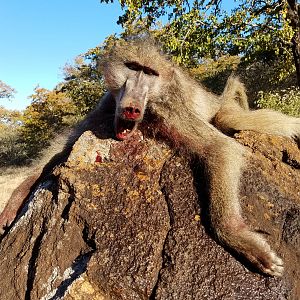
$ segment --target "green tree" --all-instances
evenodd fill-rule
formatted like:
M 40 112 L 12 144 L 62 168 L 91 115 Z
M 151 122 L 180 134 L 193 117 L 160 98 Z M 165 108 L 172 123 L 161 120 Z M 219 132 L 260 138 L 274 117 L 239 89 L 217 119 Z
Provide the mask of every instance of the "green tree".
M 223 8 L 225 2 L 221 0 L 162 0 L 158 1 L 132 0 L 120 0 L 124 13 L 119 19 L 119 23 L 123 25 L 125 32 L 130 34 L 136 27 L 156 30 L 155 34 L 160 37 L 167 49 L 176 59 L 180 63 L 187 65 L 188 67 L 197 65 L 205 59 L 210 58 L 216 60 L 225 55 L 239 55 L 244 63 L 250 64 L 256 61 L 269 62 L 277 62 L 277 73 L 274 80 L 281 80 L 291 75 L 297 68 L 298 76 L 299 61 L 299 5 L 296 0 L 245 0 L 237 1 L 230 13 Z M 160 22 L 167 23 L 163 26 L 159 26 Z M 104 0 L 100 2 L 109 2 Z
M 22 123 L 23 114 L 19 111 L 13 110 L 4 109 L 6 108 L 0 106 L 0 167 L 11 165 L 19 164 L 19 163 L 23 162 L 25 153 L 24 148 L 22 143 L 19 143 L 19 135 L 18 131 Z
M 288 8 L 287 17 L 290 23 L 290 25 L 293 29 L 294 33 L 291 41 L 292 45 L 292 49 L 294 58 L 294 62 L 296 67 L 296 71 L 298 83 L 299 87 L 300 85 L 300 5 L 297 0 L 287 0 L 288 4 Z
M 65 76 L 65 80 L 57 85 L 53 90 L 49 90 L 39 87 L 36 88 L 31 96 L 31 103 L 22 114 L 14 111 L 8 111 L 0 106 L 0 142 L 2 147 L 0 147 L 0 166 L 14 164 L 25 164 L 36 158 L 43 149 L 49 145 L 52 138 L 66 128 L 74 125 L 79 121 L 91 110 L 95 107 L 104 92 L 103 83 L 100 75 L 97 69 L 97 58 L 101 55 L 102 47 L 97 47 L 77 57 L 72 65 L 66 65 L 64 69 Z M 3 96 L 7 97 L 13 93 L 13 89 L 10 89 L 7 85 L 3 85 Z
M 31 104 L 25 109 L 22 122 L 22 125 L 19 130 L 20 134 L 20 141 L 26 145 L 27 157 L 34 157 L 44 148 L 49 145 L 49 142 L 54 135 L 60 132 L 63 128 L 71 125 L 75 114 L 76 114 L 76 107 L 70 98 L 64 93 L 56 90 L 50 91 L 43 88 L 37 87 L 33 95 L 30 96 L 32 100 Z
M 87 52 L 78 56 L 72 65 L 67 64 L 64 69 L 65 81 L 61 83 L 58 87 L 58 89 L 66 93 L 72 100 L 76 108 L 76 115 L 81 118 L 94 108 L 99 101 L 102 96 L 104 92 L 104 88 L 103 81 L 97 67 L 97 63 L 98 59 L 102 52 L 102 47 L 96 47 L 91 49 Z

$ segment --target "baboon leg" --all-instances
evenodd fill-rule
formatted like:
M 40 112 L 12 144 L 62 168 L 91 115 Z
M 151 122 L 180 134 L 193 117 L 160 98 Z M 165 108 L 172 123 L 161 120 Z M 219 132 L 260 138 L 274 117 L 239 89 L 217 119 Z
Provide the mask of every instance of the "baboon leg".
M 278 112 L 266 109 L 255 110 L 251 111 L 247 111 L 231 106 L 222 108 L 216 115 L 214 121 L 215 126 L 225 133 L 230 133 L 243 130 L 252 130 L 257 132 L 270 134 L 284 136 L 300 140 L 300 118 L 290 117 Z
M 206 151 L 210 151 L 210 155 L 206 160 L 210 194 L 210 210 L 211 222 L 216 234 L 220 241 L 244 256 L 263 272 L 273 276 L 281 276 L 283 271 L 283 261 L 272 251 L 270 246 L 261 234 L 253 231 L 246 225 L 242 217 L 239 199 L 239 185 L 241 172 L 246 154 L 244 148 L 240 145 L 226 137 L 226 139 L 222 139 L 215 140 L 211 150 L 209 146 Z
M 238 78 L 231 76 L 228 80 L 222 96 L 221 95 L 222 101 L 221 106 L 214 118 L 213 122 L 216 127 L 226 134 L 231 134 L 238 131 L 245 130 L 252 130 L 257 132 L 277 135 L 289 137 L 296 139 L 300 139 L 300 118 L 291 117 L 275 111 L 267 109 L 253 110 L 249 110 L 245 87 L 239 80 Z
M 221 108 L 230 107 L 232 106 L 235 110 L 240 108 L 244 110 L 249 110 L 249 107 L 248 98 L 246 94 L 246 89 L 243 83 L 241 82 L 240 82 L 239 78 L 234 76 L 230 76 L 227 81 L 226 85 L 223 92 L 221 96 L 222 101 L 221 104 Z

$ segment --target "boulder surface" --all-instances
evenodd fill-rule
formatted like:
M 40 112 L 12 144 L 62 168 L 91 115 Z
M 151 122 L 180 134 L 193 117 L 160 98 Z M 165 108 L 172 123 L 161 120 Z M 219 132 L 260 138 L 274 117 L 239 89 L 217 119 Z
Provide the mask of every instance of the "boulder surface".
M 87 130 L 76 142 L 66 162 L 56 167 L 52 175 L 42 182 L 30 197 L 9 231 L 1 237 L 0 250 L 0 299 L 12 300 L 97 299 L 174 299 L 179 300 L 212 299 L 262 299 L 266 300 L 283 299 L 300 299 L 300 152 L 295 142 L 284 138 L 246 132 L 236 133 L 235 138 L 252 152 L 251 159 L 245 168 L 240 187 L 240 193 L 244 217 L 252 228 L 263 233 L 285 262 L 285 272 L 283 278 L 272 278 L 258 273 L 246 261 L 223 247 L 216 241 L 210 228 L 207 207 L 207 188 L 201 160 L 170 148 L 164 142 L 149 138 L 144 138 L 140 132 L 127 141 L 119 142 L 109 139 L 100 139 Z

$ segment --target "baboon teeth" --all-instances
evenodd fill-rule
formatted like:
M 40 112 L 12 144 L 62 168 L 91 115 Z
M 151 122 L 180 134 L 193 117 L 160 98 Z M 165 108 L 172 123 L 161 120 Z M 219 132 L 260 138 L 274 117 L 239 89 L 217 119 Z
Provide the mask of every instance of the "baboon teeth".
M 137 122 L 130 120 L 125 120 L 121 118 L 117 118 L 119 119 L 116 119 L 115 127 L 116 133 L 116 137 L 121 140 L 127 139 L 133 133 L 137 126 Z
M 128 133 L 132 131 L 128 129 L 124 129 L 126 130 L 123 130 L 122 134 Z

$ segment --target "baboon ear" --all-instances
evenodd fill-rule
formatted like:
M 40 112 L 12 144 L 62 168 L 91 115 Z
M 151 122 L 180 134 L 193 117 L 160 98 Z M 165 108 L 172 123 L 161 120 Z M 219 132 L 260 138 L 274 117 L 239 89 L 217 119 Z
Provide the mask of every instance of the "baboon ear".
M 110 90 L 114 89 L 112 90 L 118 89 L 122 87 L 126 80 L 126 74 L 124 74 L 124 68 L 121 67 L 117 65 L 113 66 L 110 62 L 107 62 L 103 64 L 102 73 L 106 87 Z
M 103 77 L 105 85 L 108 89 L 115 89 L 119 88 L 119 86 L 118 81 L 116 77 L 113 73 L 105 72 L 103 74 L 104 76 Z

